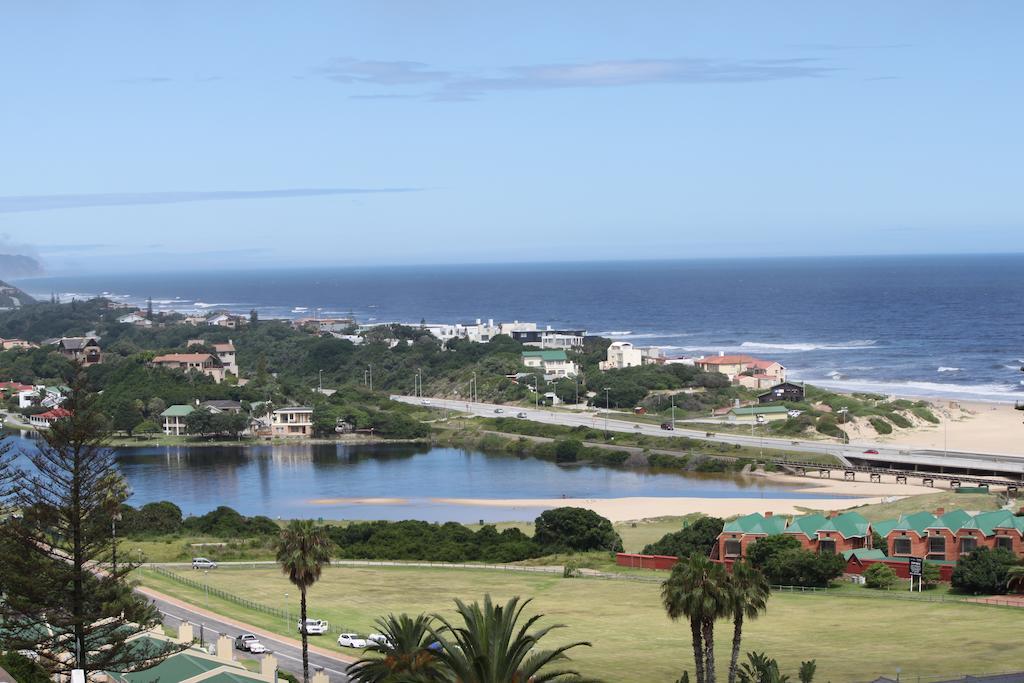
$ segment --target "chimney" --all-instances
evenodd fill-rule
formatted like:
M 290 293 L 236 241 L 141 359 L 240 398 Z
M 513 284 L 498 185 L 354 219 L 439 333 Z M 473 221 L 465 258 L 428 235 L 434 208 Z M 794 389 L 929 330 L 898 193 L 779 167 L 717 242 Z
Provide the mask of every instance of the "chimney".
M 263 678 L 271 683 L 276 683 L 276 679 L 278 666 L 278 659 L 271 654 L 266 654 L 260 661 L 260 673 Z
M 769 518 L 773 517 L 773 512 L 771 511 L 766 511 L 763 516 L 765 517 L 763 518 Z
M 224 635 L 218 637 L 216 644 L 216 655 L 218 659 L 229 662 L 233 661 L 233 642 L 231 638 Z
M 829 519 L 833 519 L 839 515 L 838 511 L 832 510 L 825 516 Z
M 191 623 L 186 621 L 182 621 L 179 626 L 178 633 L 178 640 L 183 643 L 190 643 L 194 641 L 193 629 Z
M 944 507 L 939 507 L 935 509 L 934 514 L 936 517 L 940 517 L 944 515 L 945 511 Z
M 718 354 L 719 356 L 720 357 L 724 357 L 724 351 L 722 351 L 720 350 Z
M 311 683 L 329 683 L 329 678 L 322 667 L 317 667 L 316 671 L 311 678 Z

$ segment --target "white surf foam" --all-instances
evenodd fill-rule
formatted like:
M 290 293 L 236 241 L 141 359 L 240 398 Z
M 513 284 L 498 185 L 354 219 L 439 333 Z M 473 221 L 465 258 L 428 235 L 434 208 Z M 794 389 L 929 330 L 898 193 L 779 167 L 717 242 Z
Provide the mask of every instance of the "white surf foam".
M 957 372 L 961 371 L 961 368 L 955 367 L 951 367 L 941 366 L 937 368 L 937 372 L 943 373 L 944 372 Z
M 740 347 L 745 349 L 781 352 L 805 352 L 821 350 L 851 350 L 869 348 L 877 345 L 877 340 L 852 340 L 847 342 L 829 343 L 799 342 L 787 343 L 775 343 L 751 341 L 741 343 Z

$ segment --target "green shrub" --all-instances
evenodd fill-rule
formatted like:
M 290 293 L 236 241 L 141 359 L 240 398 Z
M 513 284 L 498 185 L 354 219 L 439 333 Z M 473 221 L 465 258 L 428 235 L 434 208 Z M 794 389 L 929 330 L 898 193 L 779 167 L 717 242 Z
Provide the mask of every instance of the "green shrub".
M 644 554 L 674 556 L 680 558 L 684 558 L 696 553 L 707 556 L 715 546 L 724 526 L 724 520 L 714 517 L 702 517 L 678 531 L 666 534 L 659 541 L 645 546 L 641 552 Z
M 563 439 L 555 442 L 555 458 L 557 463 L 576 463 L 583 445 L 581 441 L 573 439 Z
M 909 428 L 913 426 L 913 423 L 902 414 L 896 412 L 886 413 L 886 418 L 898 427 L 903 428 Z
M 921 419 L 934 424 L 938 424 L 940 421 L 938 417 L 936 417 L 926 405 L 919 405 L 915 404 L 911 409 L 912 413 Z
M 884 419 L 880 417 L 872 417 L 868 420 L 878 434 L 891 434 L 893 430 L 892 426 Z
M 897 583 L 897 576 L 894 570 L 884 563 L 879 562 L 872 564 L 864 571 L 865 585 L 870 588 L 879 589 L 888 589 Z
M 609 520 L 590 510 L 572 507 L 562 507 L 544 511 L 535 521 L 534 541 L 547 553 L 560 552 L 581 552 L 593 550 L 603 550 L 622 553 L 622 541 Z
M 816 430 L 820 433 L 837 438 L 846 440 L 847 434 L 838 425 L 834 417 L 830 415 L 827 415 L 817 419 Z
M 1000 549 L 979 548 L 960 559 L 953 571 L 951 578 L 952 587 L 959 591 L 976 595 L 981 594 L 1004 594 L 1007 589 L 1006 585 L 1009 568 L 1019 563 L 1016 557 L 1008 551 Z

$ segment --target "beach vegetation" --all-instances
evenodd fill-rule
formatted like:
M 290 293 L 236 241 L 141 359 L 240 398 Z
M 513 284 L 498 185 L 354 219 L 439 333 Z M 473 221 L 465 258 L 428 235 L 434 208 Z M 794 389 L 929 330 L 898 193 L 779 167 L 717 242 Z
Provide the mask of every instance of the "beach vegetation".
M 892 426 L 886 419 L 879 417 L 869 417 L 869 422 L 878 434 L 891 434 L 893 430 Z
M 558 552 L 583 552 L 593 550 L 600 550 L 614 552 L 623 552 L 622 540 L 609 520 L 588 509 L 572 507 L 561 507 L 544 511 L 535 521 L 534 542 L 547 553 Z
M 708 556 L 717 542 L 718 537 L 724 526 L 724 520 L 716 517 L 701 517 L 686 525 L 682 529 L 666 534 L 656 542 L 646 545 L 641 552 L 646 555 L 653 555 L 674 556 L 681 559 L 686 558 L 693 554 Z

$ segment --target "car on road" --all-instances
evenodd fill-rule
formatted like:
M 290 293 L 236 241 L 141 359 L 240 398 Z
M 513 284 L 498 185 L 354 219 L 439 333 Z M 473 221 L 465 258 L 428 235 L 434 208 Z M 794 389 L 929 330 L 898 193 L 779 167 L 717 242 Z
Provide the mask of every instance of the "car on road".
M 864 454 L 877 455 L 879 454 L 879 451 L 875 449 L 868 449 L 864 451 Z
M 425 406 L 429 406 L 431 405 L 431 401 L 426 399 L 424 399 L 420 401 L 421 405 Z
M 526 419 L 528 416 L 526 412 L 520 412 L 518 413 L 517 413 L 516 417 L 520 419 Z
M 327 621 L 318 619 L 307 618 L 305 621 L 305 630 L 301 621 L 297 623 L 297 629 L 300 634 L 304 630 L 307 635 L 323 635 L 329 630 L 329 624 Z
M 249 651 L 252 644 L 255 643 L 259 643 L 257 636 L 250 633 L 241 634 L 236 637 L 234 641 L 234 646 L 236 650 Z
M 363 648 L 367 647 L 367 641 L 361 637 L 354 633 L 341 633 L 337 640 L 338 645 L 343 647 L 358 648 Z
M 661 429 L 671 431 L 675 429 L 673 423 L 669 422 L 665 422 L 660 425 Z
M 193 558 L 192 563 L 192 568 L 197 570 L 200 569 L 215 569 L 218 565 L 213 561 L 206 558 L 198 557 L 200 558 Z
M 804 411 L 796 409 L 791 409 L 787 411 L 787 416 L 793 418 L 798 417 L 802 415 Z
M 504 413 L 504 410 L 501 408 L 495 408 L 494 411 L 495 414 L 500 414 Z
M 267 647 L 257 640 L 258 641 L 251 641 L 248 645 L 248 651 L 252 654 L 263 654 L 271 652 Z
M 641 425 L 639 424 L 635 424 L 634 423 L 633 428 L 637 430 L 641 429 Z

